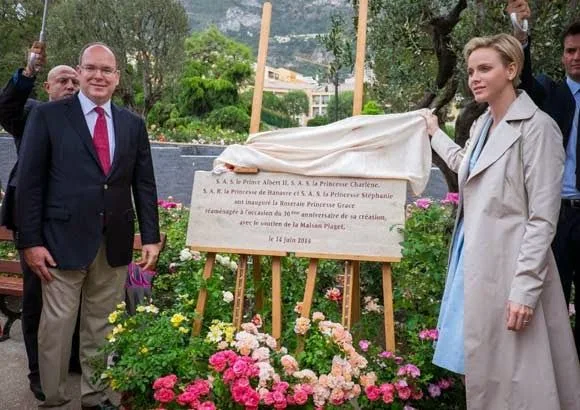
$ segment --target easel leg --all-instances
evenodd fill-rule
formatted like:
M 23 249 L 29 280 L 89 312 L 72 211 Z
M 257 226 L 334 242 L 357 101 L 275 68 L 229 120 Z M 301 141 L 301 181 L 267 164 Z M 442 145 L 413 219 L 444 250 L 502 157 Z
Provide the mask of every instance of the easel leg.
M 238 331 L 241 327 L 243 316 L 245 286 L 247 270 L 248 255 L 240 255 L 240 260 L 238 265 L 238 269 L 236 277 L 236 283 L 235 290 L 234 301 L 233 324 Z
M 312 304 L 317 272 L 317 267 L 318 259 L 310 259 L 307 275 L 306 285 L 304 297 L 302 307 L 301 313 L 301 317 L 309 318 Z
M 351 325 L 357 324 L 360 319 L 361 315 L 361 293 L 360 288 L 361 284 L 360 279 L 360 261 L 352 261 L 352 269 L 353 277 L 352 294 L 351 317 Z
M 353 265 L 352 261 L 345 261 L 344 285 L 343 290 L 343 301 L 342 320 L 342 324 L 345 328 L 350 329 L 351 325 L 353 297 L 353 287 L 354 283 Z
M 253 255 L 253 278 L 255 293 L 255 312 L 253 313 L 258 313 L 262 314 L 263 310 L 264 292 L 262 283 L 261 264 L 261 260 L 259 255 Z
M 384 307 L 384 325 L 385 329 L 386 351 L 395 352 L 395 340 L 394 317 L 393 304 L 392 281 L 392 272 L 390 263 L 383 263 L 382 268 L 383 297 Z
M 272 259 L 272 336 L 277 340 L 279 340 L 281 336 L 282 317 L 281 306 L 281 257 L 275 255 Z
M 207 289 L 201 288 L 198 296 L 196 308 L 196 317 L 194 320 L 192 336 L 197 336 L 200 334 L 202 325 L 203 317 L 207 300 Z M 215 261 L 216 253 L 208 253 L 206 256 L 206 261 L 203 274 L 203 278 L 206 280 L 210 278 L 213 268 Z

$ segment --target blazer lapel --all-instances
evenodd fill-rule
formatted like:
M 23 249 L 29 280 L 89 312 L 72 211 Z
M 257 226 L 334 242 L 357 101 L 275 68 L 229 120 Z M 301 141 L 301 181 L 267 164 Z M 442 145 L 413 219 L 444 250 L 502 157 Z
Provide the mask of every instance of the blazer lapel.
M 111 108 L 113 124 L 115 136 L 115 148 L 111 168 L 109 175 L 113 173 L 113 172 L 120 164 L 121 153 L 126 149 L 125 144 L 127 139 L 124 134 L 121 125 L 121 110 L 115 105 L 111 103 Z
M 100 163 L 93 142 L 91 134 L 89 130 L 77 94 L 69 100 L 69 109 L 66 114 L 69 121 L 79 136 L 92 157 L 93 157 L 100 169 Z
M 470 159 L 474 149 L 481 134 L 482 129 L 486 122 L 489 115 L 489 111 L 486 111 L 477 121 L 472 135 L 478 137 L 470 137 L 466 143 L 469 145 L 466 150 L 464 159 L 461 164 L 459 169 L 458 176 L 458 182 L 461 192 L 461 189 L 465 183 L 468 178 L 469 159 Z
M 466 183 L 489 167 L 499 159 L 521 136 L 520 131 L 511 125 L 509 121 L 519 121 L 531 118 L 538 108 L 524 91 L 518 91 L 519 95 L 517 99 L 512 103 L 504 117 L 488 137 L 488 140 L 481 153 L 474 167 L 468 177 Z

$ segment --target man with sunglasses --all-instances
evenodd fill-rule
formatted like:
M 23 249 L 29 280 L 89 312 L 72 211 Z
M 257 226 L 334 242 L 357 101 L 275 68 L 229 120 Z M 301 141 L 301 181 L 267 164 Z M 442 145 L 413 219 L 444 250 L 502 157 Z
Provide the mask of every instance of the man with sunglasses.
M 40 42 L 35 42 L 29 51 L 37 56 L 34 62 L 30 58 L 26 67 L 17 70 L 12 76 L 0 94 L 0 125 L 13 136 L 17 154 L 19 153 L 22 137 L 29 112 L 42 102 L 29 98 L 35 83 L 37 73 L 46 63 L 45 44 Z M 37 337 L 42 305 L 42 300 L 40 279 L 30 269 L 24 262 L 23 255 L 20 255 L 24 281 L 21 323 L 28 361 L 30 389 L 38 400 L 44 400 L 44 395 L 41 387 L 38 363 L 38 352 Z M 71 67 L 64 65 L 59 65 L 50 70 L 43 86 L 48 95 L 49 101 L 55 101 L 72 96 L 79 88 L 79 83 L 76 71 Z M 13 231 L 17 231 L 15 199 L 17 162 L 10 173 L 0 213 L 0 224 Z M 74 371 L 81 371 L 78 356 L 78 332 L 74 340 L 70 368 Z

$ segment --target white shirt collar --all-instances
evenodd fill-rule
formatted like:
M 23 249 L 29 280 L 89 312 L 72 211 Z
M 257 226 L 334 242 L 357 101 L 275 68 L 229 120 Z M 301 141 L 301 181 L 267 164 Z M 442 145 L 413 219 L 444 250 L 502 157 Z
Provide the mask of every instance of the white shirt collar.
M 82 111 L 85 116 L 92 112 L 97 105 L 86 96 L 84 95 L 82 91 L 79 91 L 78 96 Z M 111 106 L 111 102 L 109 99 L 105 104 L 101 105 L 105 112 L 108 117 L 112 118 Z

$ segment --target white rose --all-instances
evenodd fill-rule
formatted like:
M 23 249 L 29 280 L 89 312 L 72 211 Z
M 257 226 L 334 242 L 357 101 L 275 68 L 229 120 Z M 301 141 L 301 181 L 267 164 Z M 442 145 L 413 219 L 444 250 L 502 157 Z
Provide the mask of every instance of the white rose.
M 232 271 L 237 271 L 238 267 L 237 263 L 235 261 L 231 261 L 229 266 Z
M 234 299 L 234 295 L 229 291 L 222 291 L 223 301 L 227 303 L 231 303 Z
M 183 262 L 191 260 L 193 257 L 190 250 L 186 248 L 180 252 L 180 257 L 179 255 L 180 261 L 182 261 Z

